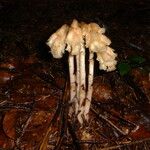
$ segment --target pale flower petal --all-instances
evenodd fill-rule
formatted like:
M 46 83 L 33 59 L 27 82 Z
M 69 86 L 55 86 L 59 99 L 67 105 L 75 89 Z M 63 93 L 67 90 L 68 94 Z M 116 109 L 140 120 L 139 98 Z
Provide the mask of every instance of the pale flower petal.
M 65 49 L 69 52 L 71 52 L 72 55 L 76 55 L 79 54 L 80 48 L 81 50 L 81 45 L 83 42 L 82 31 L 80 27 L 79 28 L 79 24 L 77 20 L 73 20 L 73 21 L 69 30 L 69 32 L 66 38 L 66 44 L 69 45 L 69 48 Z
M 61 58 L 65 50 L 66 43 L 65 39 L 66 41 L 66 37 L 68 32 L 69 27 L 66 25 L 64 25 L 59 29 L 53 34 L 52 34 L 48 40 L 47 45 L 51 48 L 51 52 L 54 58 Z
M 99 68 L 103 70 L 110 71 L 112 71 L 116 69 L 117 60 L 116 62 L 116 60 L 117 54 L 114 53 L 112 48 L 108 47 L 107 46 L 106 51 L 104 51 L 97 53 L 97 60 L 98 60 L 100 65 Z

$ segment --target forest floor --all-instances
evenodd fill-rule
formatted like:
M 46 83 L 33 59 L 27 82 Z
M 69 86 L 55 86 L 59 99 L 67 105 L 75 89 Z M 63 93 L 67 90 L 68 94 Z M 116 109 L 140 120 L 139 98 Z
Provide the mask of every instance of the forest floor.
M 43 150 L 59 150 L 63 149 L 72 150 L 91 150 L 128 149 L 150 150 L 150 68 L 149 64 L 150 60 L 150 40 L 149 36 L 150 30 L 150 13 L 149 1 L 131 0 L 133 1 L 109 0 L 82 0 L 78 1 L 72 0 L 41 0 L 1 0 L 0 3 L 0 149 Z M 67 113 L 68 91 L 67 80 L 68 68 L 66 59 L 67 53 L 64 58 L 58 60 L 53 58 L 49 52 L 49 48 L 45 44 L 49 36 L 65 23 L 70 24 L 75 17 L 78 21 L 91 22 L 95 22 L 106 28 L 106 34 L 112 41 L 111 47 L 115 49 L 118 55 L 118 65 L 116 71 L 108 73 L 95 69 L 94 88 L 92 104 L 89 123 L 81 127 L 75 119 L 68 119 Z M 95 68 L 99 64 L 95 62 Z

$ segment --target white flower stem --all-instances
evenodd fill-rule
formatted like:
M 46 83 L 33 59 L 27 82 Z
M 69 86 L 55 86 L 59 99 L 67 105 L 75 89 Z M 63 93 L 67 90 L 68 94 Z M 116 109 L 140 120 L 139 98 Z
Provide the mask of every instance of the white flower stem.
M 84 116 L 87 121 L 89 117 L 88 115 L 90 108 L 92 98 L 93 86 L 93 82 L 94 68 L 94 61 L 93 56 L 94 58 L 94 53 L 93 52 L 89 52 L 89 67 L 88 82 L 88 86 L 86 98 L 86 104 L 85 105 Z
M 79 86 L 80 90 L 80 106 L 82 106 L 85 99 L 85 94 L 86 88 L 85 83 L 86 85 L 86 79 L 85 64 L 85 49 L 83 44 L 82 44 L 80 52 L 80 67 L 79 65 L 80 69 L 80 88 Z
M 79 77 L 80 79 L 80 70 L 79 65 L 80 67 L 79 60 L 79 55 L 74 56 L 76 57 L 76 99 L 77 97 L 75 104 L 75 114 L 77 114 L 79 109 L 79 102 L 80 96 L 79 98 L 80 92 L 80 82 L 79 84 L 80 80 Z
M 70 54 L 68 59 L 69 63 L 69 68 L 70 82 L 70 103 L 74 102 L 76 95 L 76 86 L 75 79 L 74 68 L 75 70 L 74 65 L 74 56 Z M 70 108 L 69 113 L 71 116 L 72 112 L 71 107 Z
M 81 43 L 81 46 L 79 58 L 79 64 L 80 62 L 79 66 L 80 72 L 79 89 L 79 92 L 80 90 L 79 95 L 79 113 L 77 117 L 81 125 L 83 123 L 83 119 L 82 116 L 84 112 L 85 95 L 87 94 L 85 94 L 86 88 L 86 84 L 85 86 L 86 82 L 86 78 L 85 65 L 85 48 L 83 43 Z

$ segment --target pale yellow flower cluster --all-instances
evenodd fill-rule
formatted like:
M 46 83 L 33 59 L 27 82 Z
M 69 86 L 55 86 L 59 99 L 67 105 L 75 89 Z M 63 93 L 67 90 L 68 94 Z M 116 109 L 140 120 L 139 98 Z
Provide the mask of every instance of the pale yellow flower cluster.
M 74 19 L 70 27 L 68 25 L 64 25 L 53 34 L 52 34 L 48 40 L 47 45 L 51 48 L 51 52 L 54 58 L 60 58 L 64 55 L 65 50 L 69 52 L 69 56 L 68 60 L 69 64 L 70 88 L 70 103 L 74 103 L 73 107 L 70 107 L 70 111 L 69 109 L 70 114 L 74 113 L 77 115 L 78 121 L 82 124 L 84 119 L 88 120 L 88 115 L 90 108 L 92 96 L 93 88 L 94 65 L 94 53 L 96 53 L 97 57 L 98 62 L 99 60 L 99 69 L 102 69 L 107 71 L 111 71 L 115 70 L 117 62 L 116 59 L 117 55 L 112 48 L 108 47 L 111 43 L 110 39 L 104 35 L 105 31 L 105 28 L 101 28 L 98 24 L 94 23 L 90 23 L 88 24 L 81 22 L 83 23 L 78 23 L 78 21 Z M 89 50 L 89 64 L 85 64 L 85 60 L 86 50 Z M 89 70 L 87 74 L 86 73 L 86 65 L 88 65 Z M 86 83 L 86 78 L 88 79 L 88 83 Z

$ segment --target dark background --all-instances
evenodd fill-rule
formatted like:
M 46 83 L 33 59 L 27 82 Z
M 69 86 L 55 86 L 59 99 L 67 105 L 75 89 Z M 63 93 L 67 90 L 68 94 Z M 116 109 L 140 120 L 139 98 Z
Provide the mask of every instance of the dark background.
M 46 58 L 48 54 L 47 55 L 47 50 L 45 43 L 49 36 L 54 32 L 62 25 L 66 23 L 70 24 L 75 17 L 78 21 L 90 22 L 95 22 L 102 26 L 106 27 L 107 33 L 106 33 L 112 40 L 112 47 L 119 51 L 120 55 L 125 51 L 135 50 L 135 52 L 144 55 L 147 59 L 149 56 L 149 48 L 150 44 L 149 37 L 150 26 L 149 5 L 149 1 L 139 0 L 85 0 L 87 1 L 79 0 L 17 0 L 0 0 L 0 41 L 2 45 L 1 50 L 5 56 L 6 50 L 2 51 L 7 44 L 8 53 L 15 54 L 14 42 L 22 42 L 30 53 L 37 52 L 41 57 Z

